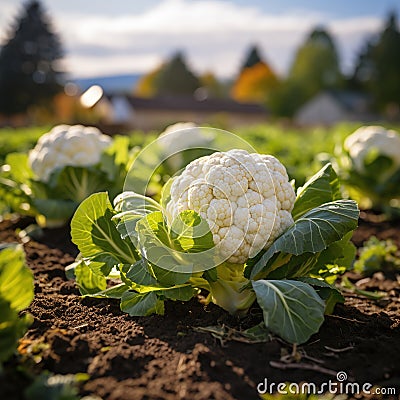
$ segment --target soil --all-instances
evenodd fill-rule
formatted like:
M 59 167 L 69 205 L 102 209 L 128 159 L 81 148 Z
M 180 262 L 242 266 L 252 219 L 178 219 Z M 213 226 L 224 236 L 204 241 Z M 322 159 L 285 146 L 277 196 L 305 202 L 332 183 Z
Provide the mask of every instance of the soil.
M 67 229 L 44 231 L 41 238 L 24 243 L 28 265 L 35 275 L 35 297 L 29 310 L 35 320 L 21 342 L 22 353 L 35 355 L 29 359 L 35 374 L 46 370 L 56 374 L 88 373 L 91 379 L 80 386 L 80 395 L 96 395 L 104 400 L 161 399 L 223 400 L 236 399 L 258 399 L 257 385 L 266 378 L 270 382 L 310 382 L 320 384 L 336 377 L 338 371 L 346 372 L 349 381 L 385 387 L 395 387 L 400 394 L 400 276 L 393 273 L 387 274 L 380 272 L 366 279 L 349 272 L 347 277 L 357 284 L 359 288 L 386 292 L 385 298 L 375 301 L 353 293 L 345 293 L 346 302 L 336 306 L 334 314 L 327 317 L 319 332 L 306 343 L 296 349 L 274 336 L 268 343 L 251 344 L 227 340 L 221 341 L 210 334 L 196 331 L 194 327 L 223 326 L 239 329 L 250 327 L 261 320 L 261 311 L 255 306 L 246 318 L 238 320 L 212 304 L 205 306 L 196 298 L 188 303 L 167 302 L 164 316 L 139 317 L 133 318 L 121 312 L 117 301 L 100 299 L 81 298 L 74 282 L 67 280 L 63 269 L 74 260 L 77 250 L 71 243 Z M 385 239 L 391 238 L 400 248 L 400 230 L 397 223 L 377 221 L 376 216 L 364 213 L 352 240 L 358 247 L 372 235 Z M 15 358 L 6 365 L 6 373 L 0 377 L 0 399 L 22 399 L 27 379 L 15 377 L 16 363 L 21 361 Z M 32 221 L 22 220 L 0 222 L 0 242 L 22 241 L 15 232 L 24 228 Z M 294 360 L 289 358 L 294 349 Z

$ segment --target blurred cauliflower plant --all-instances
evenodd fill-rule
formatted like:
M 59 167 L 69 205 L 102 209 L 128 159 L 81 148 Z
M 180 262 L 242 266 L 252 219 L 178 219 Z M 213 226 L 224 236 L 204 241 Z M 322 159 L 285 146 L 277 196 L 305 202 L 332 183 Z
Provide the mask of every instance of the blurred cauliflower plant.
M 161 155 L 164 159 L 164 165 L 169 176 L 173 175 L 192 161 L 197 158 L 212 153 L 212 145 L 214 138 L 214 134 L 206 128 L 200 127 L 192 122 L 180 122 L 169 126 L 158 136 L 157 143 L 161 150 Z
M 388 130 L 380 126 L 365 126 L 358 129 L 352 134 L 345 139 L 342 147 L 337 154 L 341 172 L 341 177 L 346 186 L 350 196 L 356 198 L 360 203 L 363 208 L 373 208 L 380 211 L 390 212 L 391 207 L 400 208 L 400 134 L 393 130 Z
M 125 137 L 112 138 L 103 134 L 95 127 L 59 125 L 55 127 L 49 132 L 40 137 L 35 147 L 27 155 L 23 153 L 12 153 L 7 156 L 5 162 L 0 171 L 0 192 L 4 197 L 7 209 L 2 211 L 35 216 L 40 226 L 55 227 L 65 224 L 72 215 L 79 203 L 92 193 L 103 190 L 109 190 L 111 195 L 117 194 L 122 188 L 131 155 L 128 150 L 129 139 Z
M 48 182 L 51 174 L 56 170 L 69 166 L 81 167 L 92 166 L 100 162 L 102 152 L 110 145 L 112 141 L 111 137 L 103 134 L 95 127 L 86 127 L 79 125 L 72 126 L 64 125 L 60 125 L 55 127 L 49 132 L 40 137 L 35 147 L 29 153 L 29 164 L 37 179 L 42 182 Z
M 380 240 L 376 237 L 372 235 L 363 245 L 360 251 L 358 260 L 354 264 L 354 270 L 359 273 L 366 276 L 371 275 L 375 272 L 381 271 L 400 270 L 400 255 L 397 246 L 390 240 Z

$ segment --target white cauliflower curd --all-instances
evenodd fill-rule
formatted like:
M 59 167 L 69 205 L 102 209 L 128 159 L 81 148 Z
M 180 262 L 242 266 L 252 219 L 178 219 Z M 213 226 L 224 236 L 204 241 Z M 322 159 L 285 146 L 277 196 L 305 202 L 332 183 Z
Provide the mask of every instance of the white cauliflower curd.
M 69 125 L 58 125 L 49 132 L 40 137 L 34 149 L 29 152 L 29 163 L 33 171 L 40 180 L 47 183 L 53 170 L 67 166 L 79 166 L 77 167 L 96 165 L 100 160 L 101 154 L 104 149 L 110 145 L 111 141 L 110 137 L 101 133 L 96 127 L 85 127 L 81 125 L 67 126 Z
M 395 130 L 387 130 L 380 126 L 365 126 L 356 130 L 354 133 L 347 137 L 344 143 L 344 148 L 349 154 L 352 160 L 354 167 L 357 172 L 362 173 L 365 171 L 364 164 L 366 158 L 371 151 L 376 151 L 378 154 L 386 156 L 392 160 L 395 167 L 400 167 L 400 136 Z
M 215 245 L 219 248 L 220 254 L 230 263 L 241 264 L 264 248 L 266 248 L 294 222 L 291 213 L 295 199 L 295 192 L 288 180 L 288 176 L 285 167 L 274 157 L 270 155 L 250 154 L 246 151 L 237 149 L 226 152 L 219 152 L 197 159 L 189 164 L 180 175 L 175 178 L 171 187 L 171 198 L 167 206 L 167 214 L 171 220 L 184 210 L 193 210 L 200 214 L 209 224 Z

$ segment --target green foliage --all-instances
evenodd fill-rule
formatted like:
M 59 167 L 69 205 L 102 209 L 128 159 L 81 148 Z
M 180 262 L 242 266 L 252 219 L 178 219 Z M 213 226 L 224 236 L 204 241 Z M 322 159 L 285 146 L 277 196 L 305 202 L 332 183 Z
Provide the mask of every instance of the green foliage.
M 121 263 L 134 263 L 138 257 L 135 250 L 131 249 L 129 239 L 122 239 L 116 227 L 110 222 L 115 213 L 114 212 L 107 193 L 102 192 L 94 194 L 81 203 L 71 222 L 71 234 L 73 243 L 75 243 L 84 257 L 91 258 L 95 257 L 96 261 L 105 263 L 110 261 L 114 264 Z
M 370 275 L 374 272 L 392 270 L 398 270 L 400 267 L 400 259 L 397 246 L 390 240 L 380 240 L 373 236 L 366 241 L 360 251 L 358 260 L 354 264 L 354 270 L 363 275 Z
M 386 292 L 379 291 L 375 291 L 363 290 L 359 288 L 354 284 L 351 282 L 347 276 L 343 276 L 341 280 L 341 287 L 348 291 L 348 292 L 357 294 L 367 298 L 371 300 L 379 300 L 387 296 Z
M 40 136 L 45 133 L 49 131 L 49 127 L 30 127 L 28 128 L 4 128 L 0 129 L 0 164 L 3 164 L 7 155 L 11 153 L 18 152 L 22 152 L 24 153 L 33 148 Z
M 345 140 L 342 145 L 336 147 L 335 152 L 337 163 L 340 169 L 340 177 L 346 188 L 349 197 L 357 200 L 363 209 L 372 209 L 385 213 L 388 218 L 398 218 L 400 207 L 400 165 L 396 155 L 396 149 L 400 149 L 400 135 L 395 131 L 373 126 L 366 126 L 356 131 Z M 355 136 L 358 140 L 352 142 Z
M 81 399 L 78 388 L 80 384 L 88 380 L 89 376 L 83 373 L 63 375 L 52 375 L 47 373 L 43 373 L 36 377 L 34 381 L 25 391 L 25 396 L 26 400 L 35 400 L 39 399 L 44 400 L 77 400 Z
M 212 301 L 232 314 L 244 315 L 249 309 L 254 302 L 255 296 L 251 288 L 247 286 L 249 282 L 243 274 L 244 266 L 240 264 L 231 264 L 226 262 L 217 266 L 216 271 L 216 279 L 208 279 L 208 287 L 205 287 L 209 290 L 212 297 Z
M 277 268 L 275 263 L 270 264 L 269 262 L 276 252 L 298 256 L 308 253 L 316 254 L 321 252 L 326 249 L 332 244 L 342 239 L 348 232 L 353 231 L 357 226 L 359 213 L 356 202 L 349 200 L 338 200 L 333 202 L 323 204 L 307 212 L 300 218 L 296 220 L 294 224 L 275 241 L 272 245 L 261 257 L 251 270 L 249 276 L 253 279 L 261 277 Z
M 32 196 L 32 191 L 29 184 L 30 180 L 33 178 L 33 174 L 28 164 L 28 158 L 26 154 L 18 153 L 12 153 L 7 155 L 4 165 L 0 169 L 0 199 L 1 197 L 0 210 L 1 214 L 6 214 L 9 210 L 24 215 L 34 215 L 35 211 L 33 207 Z
M 326 164 L 320 171 L 307 181 L 307 182 L 303 187 L 299 187 L 297 191 L 297 195 L 292 214 L 294 220 L 296 220 L 307 212 L 320 205 L 333 200 L 337 200 L 341 198 L 339 179 L 331 164 Z
M 155 292 L 148 292 L 143 294 L 134 292 L 127 291 L 122 295 L 121 302 L 121 310 L 127 313 L 132 316 L 145 316 L 150 315 L 155 313 L 160 314 L 164 314 L 164 303 L 160 300 L 158 298 Z
M 306 276 L 315 270 L 315 265 L 313 261 L 317 262 L 318 258 L 314 258 L 313 254 L 321 254 L 321 252 L 329 248 L 330 245 L 343 239 L 347 233 L 353 231 L 357 226 L 358 217 L 359 213 L 355 202 L 350 200 L 337 200 L 339 201 L 324 204 L 312 210 L 296 221 L 294 225 L 281 235 L 263 255 L 258 260 L 254 265 L 247 269 L 246 275 L 253 279 L 259 279 L 277 270 L 277 268 L 284 266 L 288 268 L 296 266 L 294 276 Z M 273 258 L 276 253 L 279 253 L 278 258 Z M 302 275 L 298 275 L 301 270 Z
M 363 174 L 352 169 L 346 172 L 343 169 L 343 180 L 345 183 L 350 197 L 356 199 L 360 204 L 363 209 L 373 209 L 386 214 L 390 218 L 398 216 L 400 193 L 399 189 L 400 179 L 400 168 L 391 175 L 379 182 L 379 176 L 385 177 L 379 173 L 384 171 L 384 165 L 389 158 L 382 156 L 374 163 L 373 169 L 376 171 L 366 170 Z
M 11 34 L 7 41 L 2 48 L 0 54 L 0 112 L 9 115 L 25 112 L 33 105 L 48 104 L 55 94 L 62 91 L 63 74 L 59 70 L 57 63 L 62 57 L 63 53 L 59 37 L 52 30 L 48 17 L 44 14 L 41 4 L 37 1 L 28 1 L 13 26 Z
M 333 283 L 339 271 L 350 267 L 355 255 L 355 246 L 350 242 L 352 231 L 356 228 L 359 213 L 356 204 L 350 201 L 340 200 L 340 189 L 337 176 L 331 165 L 327 164 L 302 187 L 298 189 L 293 214 L 296 223 L 280 236 L 267 251 L 263 252 L 247 264 L 245 275 L 254 279 L 258 279 L 266 277 L 270 279 L 286 279 L 295 278 L 317 287 L 317 292 L 326 302 L 325 313 L 331 313 L 335 304 L 342 299 L 333 286 L 326 285 L 325 281 Z
M 265 325 L 273 332 L 278 332 L 283 339 L 291 343 L 302 343 L 308 340 L 311 335 L 318 331 L 324 320 L 324 316 L 325 304 L 314 289 L 308 284 L 303 282 L 291 280 L 257 280 L 252 282 L 252 285 L 257 297 L 258 302 L 263 311 Z
M 400 93 L 398 89 L 400 86 L 400 77 L 398 72 L 400 69 L 400 32 L 398 28 L 397 17 L 393 12 L 388 18 L 385 26 L 381 32 L 366 45 L 364 50 L 360 54 L 354 73 L 353 80 L 358 87 L 372 94 L 377 109 L 384 111 L 386 107 L 394 105 L 400 106 Z
M 111 269 L 101 262 L 80 260 L 75 263 L 74 268 L 74 276 L 76 280 L 80 286 L 80 291 L 82 295 L 91 294 L 95 294 L 101 292 L 105 292 L 107 286 L 107 282 L 105 276 L 109 274 Z
M 25 263 L 25 255 L 21 245 L 5 245 L 0 250 L 0 364 L 8 359 L 14 352 L 19 340 L 23 335 L 31 322 L 31 318 L 27 313 L 19 318 L 19 312 L 23 310 L 29 306 L 33 298 L 33 277 L 32 273 L 27 267 Z

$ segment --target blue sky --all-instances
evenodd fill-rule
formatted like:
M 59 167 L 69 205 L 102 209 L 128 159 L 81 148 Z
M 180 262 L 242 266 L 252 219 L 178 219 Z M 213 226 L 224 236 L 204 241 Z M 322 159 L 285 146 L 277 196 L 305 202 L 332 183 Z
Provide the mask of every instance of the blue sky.
M 73 77 L 80 77 L 124 73 L 143 73 L 153 68 L 177 50 L 183 50 L 192 68 L 199 72 L 212 70 L 222 77 L 230 77 L 236 73 L 250 44 L 258 44 L 264 56 L 280 76 L 286 73 L 293 59 L 296 50 L 314 26 L 323 25 L 334 35 L 344 71 L 350 71 L 362 44 L 382 28 L 383 20 L 392 9 L 400 15 L 400 0 L 394 0 L 223 0 L 148 0 L 144 1 L 108 0 L 87 1 L 77 0 L 42 0 L 66 48 L 65 68 Z M 5 40 L 6 31 L 21 7 L 22 0 L 0 0 L 0 41 Z

